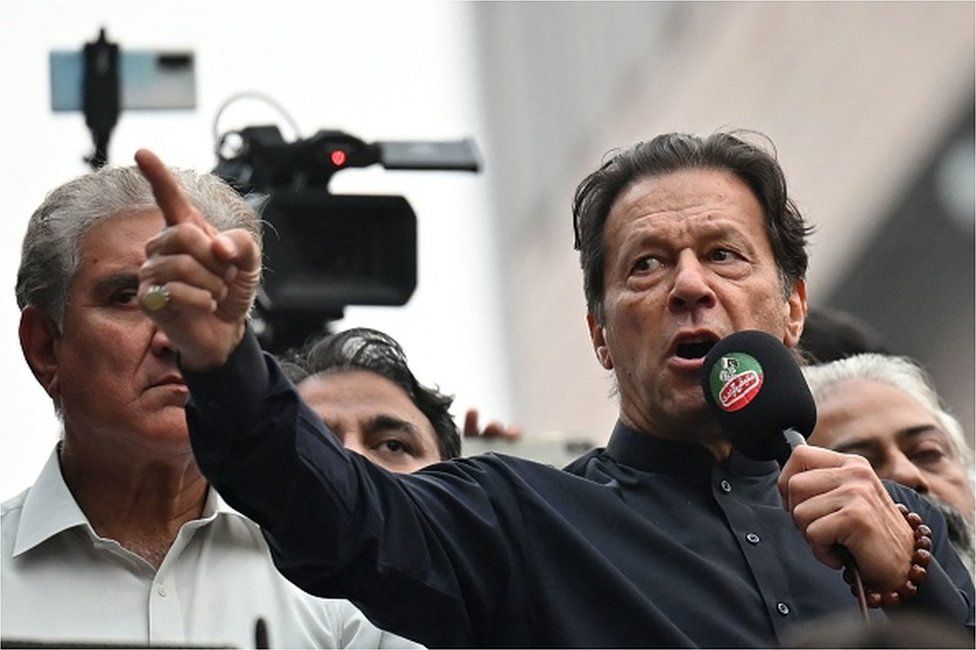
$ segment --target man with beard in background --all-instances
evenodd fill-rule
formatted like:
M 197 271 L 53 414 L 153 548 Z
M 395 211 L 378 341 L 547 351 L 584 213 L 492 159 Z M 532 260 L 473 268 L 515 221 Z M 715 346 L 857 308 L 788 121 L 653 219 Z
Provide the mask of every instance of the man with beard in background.
M 867 459 L 879 476 L 908 486 L 932 500 L 946 518 L 949 538 L 972 576 L 974 566 L 974 543 L 973 522 L 976 515 L 972 483 L 973 451 L 966 442 L 961 425 L 943 407 L 930 379 L 921 367 L 906 358 L 876 354 L 860 354 L 826 364 L 803 367 L 803 371 L 817 402 L 818 422 L 808 442 L 841 452 L 861 455 Z

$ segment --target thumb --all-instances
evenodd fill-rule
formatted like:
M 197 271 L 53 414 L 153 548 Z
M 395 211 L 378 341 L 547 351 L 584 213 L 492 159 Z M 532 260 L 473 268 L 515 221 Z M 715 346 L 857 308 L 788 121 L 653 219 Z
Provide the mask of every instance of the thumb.
M 218 234 L 212 241 L 211 249 L 216 257 L 227 264 L 224 280 L 228 290 L 226 296 L 218 302 L 217 315 L 224 320 L 231 321 L 245 318 L 253 303 L 260 283 L 261 271 L 261 253 L 260 248 L 251 233 L 243 229 L 233 229 Z

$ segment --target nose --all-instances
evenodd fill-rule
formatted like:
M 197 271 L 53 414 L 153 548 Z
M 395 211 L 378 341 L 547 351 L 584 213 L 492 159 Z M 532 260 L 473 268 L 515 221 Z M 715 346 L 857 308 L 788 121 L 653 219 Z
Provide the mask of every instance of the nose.
M 885 471 L 879 472 L 883 478 L 888 478 L 913 489 L 919 493 L 926 494 L 930 491 L 930 487 L 922 471 L 906 456 L 900 451 L 895 451 L 884 469 Z
M 172 342 L 164 332 L 156 325 L 152 323 L 152 336 L 150 344 L 152 353 L 158 356 L 175 355 L 176 349 Z
M 713 307 L 716 303 L 716 297 L 706 277 L 706 270 L 692 250 L 681 250 L 675 263 L 674 280 L 668 299 L 669 308 L 674 311 L 683 311 Z

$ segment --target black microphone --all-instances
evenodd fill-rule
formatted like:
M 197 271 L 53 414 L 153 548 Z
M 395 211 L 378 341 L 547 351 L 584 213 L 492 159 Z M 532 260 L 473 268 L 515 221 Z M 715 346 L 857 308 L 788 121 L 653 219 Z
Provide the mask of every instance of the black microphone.
M 796 445 L 802 445 L 814 429 L 817 417 L 814 399 L 793 354 L 780 340 L 763 331 L 748 330 L 735 333 L 717 342 L 705 357 L 701 379 L 705 398 L 723 429 L 729 435 L 734 447 L 747 457 L 757 460 L 775 460 L 783 467 Z

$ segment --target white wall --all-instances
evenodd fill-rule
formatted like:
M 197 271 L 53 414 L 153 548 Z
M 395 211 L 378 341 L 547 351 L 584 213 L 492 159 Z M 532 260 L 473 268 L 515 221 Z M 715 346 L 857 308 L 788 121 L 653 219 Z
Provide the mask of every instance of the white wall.
M 16 333 L 19 315 L 13 294 L 20 245 L 29 215 L 51 188 L 87 170 L 80 158 L 90 150 L 90 139 L 80 114 L 52 114 L 49 107 L 47 59 L 49 50 L 77 48 L 96 37 L 100 25 L 125 49 L 191 48 L 196 53 L 198 106 L 196 112 L 123 114 L 111 145 L 111 162 L 127 165 L 138 146 L 152 147 L 170 164 L 207 170 L 213 167 L 211 120 L 220 103 L 234 92 L 252 88 L 269 94 L 287 107 L 306 136 L 321 128 L 339 128 L 366 139 L 448 139 L 471 134 L 481 141 L 484 120 L 468 72 L 476 63 L 469 36 L 469 5 L 450 3 L 220 2 L 34 1 L 1 0 L 0 9 L 0 225 L 0 360 L 4 381 L 0 405 L 5 421 L 0 437 L 0 498 L 7 498 L 31 483 L 58 436 L 59 428 L 49 401 L 23 362 Z M 405 194 L 419 219 L 419 287 L 406 308 L 352 308 L 339 326 L 369 325 L 388 331 L 402 342 L 420 379 L 457 394 L 455 414 L 474 404 L 492 416 L 511 418 L 505 381 L 496 282 L 489 262 L 494 258 L 484 176 L 455 173 L 384 172 L 378 169 L 337 175 L 333 190 Z M 249 101 L 228 110 L 222 123 L 225 127 L 278 122 L 275 112 Z

